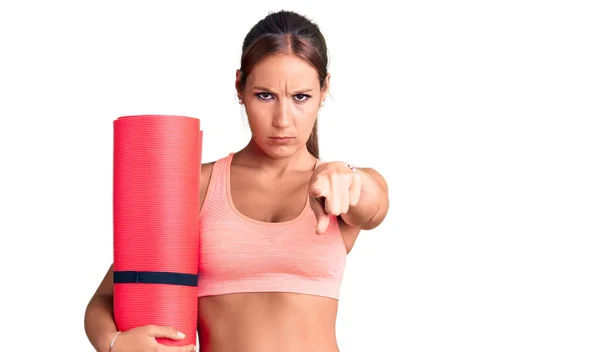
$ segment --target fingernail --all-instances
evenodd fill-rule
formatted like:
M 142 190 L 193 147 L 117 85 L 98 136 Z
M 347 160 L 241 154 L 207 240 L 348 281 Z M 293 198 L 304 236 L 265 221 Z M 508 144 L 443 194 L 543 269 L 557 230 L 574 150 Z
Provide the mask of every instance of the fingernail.
M 178 331 L 177 333 L 180 338 L 185 338 L 185 334 L 181 332 Z

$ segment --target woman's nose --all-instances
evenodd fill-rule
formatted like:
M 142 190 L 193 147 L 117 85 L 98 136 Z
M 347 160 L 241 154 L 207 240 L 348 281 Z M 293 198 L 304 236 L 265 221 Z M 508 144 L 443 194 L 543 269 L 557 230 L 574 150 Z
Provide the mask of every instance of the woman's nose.
M 284 128 L 290 126 L 292 118 L 291 117 L 290 108 L 287 102 L 279 102 L 277 110 L 272 122 L 273 126 L 280 128 Z

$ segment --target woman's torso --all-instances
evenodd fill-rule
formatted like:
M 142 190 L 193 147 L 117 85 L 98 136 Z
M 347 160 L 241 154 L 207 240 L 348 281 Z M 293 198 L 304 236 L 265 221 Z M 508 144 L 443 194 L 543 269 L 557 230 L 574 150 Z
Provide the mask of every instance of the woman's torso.
M 337 310 L 337 301 L 327 298 L 291 293 L 272 292 L 268 293 L 238 293 L 219 296 L 208 296 L 199 298 L 199 318 L 200 352 L 303 352 L 307 351 L 322 352 L 331 352 L 338 351 L 335 333 L 335 325 Z
M 277 292 L 270 286 L 277 283 L 277 275 L 273 279 L 257 281 L 258 289 L 253 293 L 244 281 L 238 287 L 239 280 L 229 283 L 230 291 L 226 290 L 220 282 L 210 282 L 206 285 L 214 288 L 215 292 L 204 291 L 198 299 L 198 321 L 200 340 L 200 350 L 204 352 L 262 352 L 311 351 L 338 352 L 335 331 L 338 304 L 335 288 L 340 283 L 328 277 L 340 277 L 344 262 L 347 248 L 341 235 L 347 227 L 331 224 L 330 238 L 320 238 L 309 246 L 300 245 L 291 249 L 305 252 L 307 257 L 321 250 L 312 268 L 309 263 L 298 263 L 296 270 L 322 276 L 306 281 L 280 281 L 283 288 Z M 237 226 L 236 232 L 243 231 L 240 225 L 249 227 L 264 226 L 265 231 L 276 231 L 278 227 L 306 224 L 300 220 L 312 214 L 307 202 L 308 183 L 313 170 L 293 172 L 281 180 L 267 179 L 260 172 L 232 162 L 233 153 L 219 162 L 202 165 L 201 193 L 201 217 L 218 223 L 220 219 L 205 215 L 205 205 L 213 200 L 223 203 L 214 212 L 224 213 L 228 216 L 236 216 Z M 223 234 L 208 225 L 211 231 L 202 234 L 201 246 L 205 243 L 206 249 L 201 248 L 200 255 L 221 263 L 218 275 L 228 275 L 221 267 L 228 265 L 223 257 L 232 259 L 244 253 L 244 249 L 234 247 L 222 237 L 231 235 Z M 251 271 L 259 267 L 268 273 L 270 256 L 281 256 L 281 252 L 270 252 L 270 247 L 265 246 L 261 254 L 250 250 L 242 260 L 251 263 L 246 270 Z M 210 258 L 213 246 L 217 254 L 221 257 Z M 226 197 L 219 198 L 216 192 L 226 192 Z M 281 261 L 282 265 L 293 266 L 297 264 Z M 306 287 L 305 293 L 301 293 L 304 283 Z M 227 227 L 227 218 L 221 226 Z M 229 173 L 230 177 L 223 177 L 223 173 Z M 306 233 L 306 237 L 319 235 Z M 261 284 L 266 288 L 260 293 Z M 213 169 L 221 170 L 213 175 Z M 282 292 L 289 287 L 291 292 Z M 286 240 L 282 238 L 272 242 Z

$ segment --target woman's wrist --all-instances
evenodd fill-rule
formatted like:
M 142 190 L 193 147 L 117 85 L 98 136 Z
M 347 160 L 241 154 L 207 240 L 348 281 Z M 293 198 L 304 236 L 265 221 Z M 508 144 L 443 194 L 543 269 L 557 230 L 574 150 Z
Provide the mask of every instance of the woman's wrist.
M 114 345 L 118 335 L 122 332 L 120 331 L 116 331 L 118 332 L 115 332 L 113 337 L 109 345 L 109 352 L 113 352 Z
M 102 335 L 103 336 L 96 347 L 97 352 L 115 352 L 113 348 L 112 347 L 116 341 L 117 337 L 120 332 L 116 330 L 112 330 Z

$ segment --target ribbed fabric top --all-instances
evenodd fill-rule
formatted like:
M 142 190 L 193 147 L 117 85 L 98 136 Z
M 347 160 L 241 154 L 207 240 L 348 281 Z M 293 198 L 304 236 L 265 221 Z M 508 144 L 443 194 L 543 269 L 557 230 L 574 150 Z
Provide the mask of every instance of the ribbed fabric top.
M 283 222 L 262 222 L 243 215 L 235 208 L 231 196 L 229 179 L 231 163 L 234 153 L 215 162 L 205 198 L 200 213 L 199 278 L 198 296 L 205 296 L 244 292 L 290 292 L 317 295 L 338 299 L 346 260 L 346 250 L 335 215 L 331 216 L 328 230 L 323 234 L 316 234 L 316 219 L 307 199 L 306 204 L 300 215 L 294 219 Z

